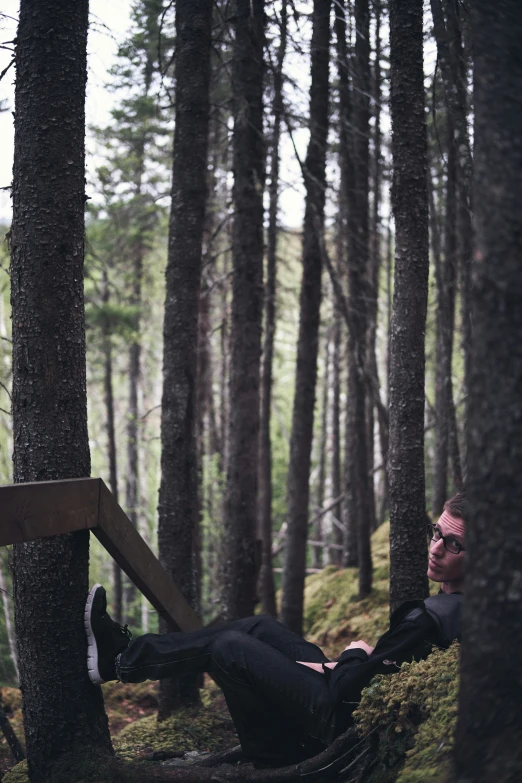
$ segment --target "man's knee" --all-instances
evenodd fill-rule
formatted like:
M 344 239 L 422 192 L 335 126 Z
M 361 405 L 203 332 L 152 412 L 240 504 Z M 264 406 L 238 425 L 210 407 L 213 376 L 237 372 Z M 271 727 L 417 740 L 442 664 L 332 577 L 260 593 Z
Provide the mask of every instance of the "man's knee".
M 241 662 L 245 646 L 249 644 L 250 638 L 247 634 L 241 631 L 233 629 L 224 629 L 215 639 L 212 646 L 212 656 L 217 663 L 222 667 L 226 667 L 232 663 Z

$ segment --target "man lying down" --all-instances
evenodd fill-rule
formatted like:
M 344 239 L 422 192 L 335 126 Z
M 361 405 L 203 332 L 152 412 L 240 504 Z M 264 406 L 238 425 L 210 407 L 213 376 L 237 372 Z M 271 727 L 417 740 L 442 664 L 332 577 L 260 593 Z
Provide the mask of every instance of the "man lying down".
M 330 661 L 318 646 L 306 641 L 271 617 L 255 616 L 191 632 L 175 632 L 162 635 L 146 634 L 132 641 L 130 632 L 113 621 L 107 613 L 106 592 L 100 584 L 90 590 L 85 609 L 85 625 L 88 642 L 88 670 L 91 681 L 96 684 L 118 679 L 126 684 L 208 671 L 223 690 L 245 756 L 257 764 L 280 766 L 299 761 L 319 753 L 352 724 L 351 715 L 360 699 L 361 691 L 376 673 L 394 673 L 402 662 L 426 658 L 434 646 L 445 648 L 460 637 L 460 608 L 462 597 L 465 539 L 466 500 L 462 493 L 448 501 L 436 526 L 427 526 L 430 541 L 428 577 L 442 585 L 439 594 L 424 600 L 406 602 L 393 613 L 389 629 L 378 641 L 374 648 L 362 640 L 351 643 L 336 660 Z

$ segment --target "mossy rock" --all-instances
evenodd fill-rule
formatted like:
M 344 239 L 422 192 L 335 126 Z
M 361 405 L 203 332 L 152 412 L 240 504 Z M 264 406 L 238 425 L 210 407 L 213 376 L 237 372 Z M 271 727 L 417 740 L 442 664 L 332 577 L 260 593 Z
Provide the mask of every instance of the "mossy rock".
M 449 771 L 457 713 L 459 662 L 460 645 L 456 642 L 447 650 L 436 650 L 425 660 L 417 663 L 403 664 L 397 674 L 376 676 L 363 692 L 360 705 L 354 716 L 358 730 L 363 735 L 376 730 L 379 738 L 378 765 L 369 780 L 373 783 L 443 783 Z
M 152 752 L 165 751 L 218 751 L 237 744 L 238 740 L 230 719 L 214 709 L 211 704 L 208 708 L 204 706 L 184 709 L 163 721 L 159 722 L 156 715 L 151 715 L 134 722 L 122 730 L 113 740 L 113 745 L 117 755 L 125 759 L 131 760 Z

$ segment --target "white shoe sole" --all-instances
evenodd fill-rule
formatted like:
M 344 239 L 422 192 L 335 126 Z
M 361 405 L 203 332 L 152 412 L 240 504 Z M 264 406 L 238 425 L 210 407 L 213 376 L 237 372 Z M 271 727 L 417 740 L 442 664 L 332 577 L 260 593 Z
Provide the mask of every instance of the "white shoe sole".
M 96 591 L 102 586 L 96 583 L 90 591 L 85 605 L 84 616 L 84 625 L 87 637 L 87 666 L 89 678 L 93 684 L 100 685 L 106 681 L 100 676 L 98 666 L 98 650 L 94 634 L 91 623 L 91 619 L 92 605 Z

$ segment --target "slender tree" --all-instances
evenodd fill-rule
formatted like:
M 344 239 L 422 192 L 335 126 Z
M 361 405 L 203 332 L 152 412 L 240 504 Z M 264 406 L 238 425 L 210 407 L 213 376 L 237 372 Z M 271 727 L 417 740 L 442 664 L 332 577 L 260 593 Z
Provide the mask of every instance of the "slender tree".
M 393 207 L 396 228 L 395 245 L 395 275 L 390 347 L 390 452 L 389 456 L 390 508 L 390 601 L 392 610 L 406 600 L 422 598 L 428 594 L 427 565 L 424 459 L 424 344 L 428 283 L 428 245 L 427 148 L 424 104 L 423 63 L 423 0 L 390 0 L 390 46 L 392 145 L 394 170 Z M 410 24 L 403 24 L 406 17 Z
M 259 430 L 259 389 L 262 313 L 264 151 L 263 122 L 263 94 L 264 0 L 237 0 L 235 20 L 235 49 L 233 67 L 234 133 L 233 137 L 234 219 L 232 244 L 233 264 L 233 294 L 229 393 L 231 402 L 228 426 L 228 453 L 224 548 L 224 608 L 227 619 L 253 614 L 255 583 L 255 543 L 257 512 L 257 485 Z
M 372 527 L 372 509 L 368 454 L 367 411 L 368 387 L 364 370 L 367 360 L 367 346 L 369 315 L 368 304 L 371 297 L 371 278 L 369 247 L 369 98 L 371 89 L 370 78 L 370 36 L 368 0 L 354 0 L 355 40 L 353 59 L 353 121 L 350 137 L 353 160 L 353 176 L 344 178 L 349 213 L 348 224 L 348 254 L 349 306 L 351 322 L 348 343 L 349 369 L 348 390 L 350 405 L 347 417 L 347 453 L 346 468 L 347 472 L 346 483 L 351 492 L 350 512 L 353 516 L 357 533 L 357 560 L 359 567 L 359 593 L 362 598 L 371 591 L 372 573 L 370 538 Z
M 280 183 L 279 182 L 281 125 L 283 117 L 283 70 L 287 41 L 287 1 L 283 0 L 281 8 L 280 37 L 274 76 L 274 89 L 273 108 L 274 122 L 272 135 L 269 195 L 269 215 L 265 297 L 265 316 L 263 354 L 260 429 L 259 484 L 259 526 L 262 543 L 262 558 L 260 579 L 261 599 L 263 612 L 274 616 L 277 614 L 272 566 L 272 461 L 271 454 L 270 421 L 273 378 L 273 360 L 276 319 L 276 276 L 278 212 Z
M 475 171 L 473 201 L 476 211 L 476 236 L 473 265 L 471 375 L 469 409 L 468 472 L 467 482 L 471 519 L 466 532 L 466 586 L 458 721 L 454 754 L 458 781 L 481 783 L 492 780 L 516 782 L 522 775 L 522 687 L 517 657 L 512 653 L 522 645 L 522 605 L 520 511 L 522 504 L 522 402 L 520 392 L 522 369 L 522 266 L 522 218 L 519 205 L 522 198 L 522 62 L 519 49 L 522 26 L 520 6 L 516 0 L 478 0 L 472 6 L 472 30 L 474 53 L 474 163 Z
M 87 425 L 83 282 L 84 230 L 84 158 L 86 59 L 88 0 L 72 3 L 62 0 L 39 3 L 22 0 L 16 44 L 15 139 L 13 194 L 12 257 L 14 482 L 39 481 L 89 476 L 90 464 Z M 87 675 L 83 607 L 88 588 L 88 531 L 15 545 L 13 554 L 15 611 L 27 755 L 31 782 L 79 779 L 103 780 L 103 761 L 111 756 L 111 744 L 101 691 L 90 683 Z
M 202 250 L 206 201 L 212 0 L 180 0 L 176 5 L 176 114 L 174 146 L 172 203 L 170 221 L 163 336 L 164 340 L 161 444 L 162 448 L 158 535 L 160 561 L 175 580 L 187 600 L 195 607 L 199 596 L 195 563 L 195 541 L 199 515 L 198 496 L 196 383 L 198 322 Z M 197 701 L 198 693 L 193 682 L 175 682 L 171 679 L 160 682 L 160 713 L 163 718 L 178 705 L 178 685 L 182 701 Z
M 298 633 L 302 632 L 304 586 L 306 562 L 306 542 L 308 529 L 309 481 L 317 371 L 317 362 L 321 293 L 322 258 L 320 245 L 323 228 L 326 182 L 325 171 L 328 128 L 330 18 L 331 0 L 314 0 L 311 54 L 310 120 L 310 137 L 304 169 L 306 194 L 303 233 L 303 273 L 300 297 L 300 315 L 295 388 L 287 488 L 287 536 L 284 562 L 281 616 L 285 625 Z
M 350 79 L 349 58 L 347 48 L 347 35 L 346 18 L 344 2 L 335 5 L 335 24 L 337 63 L 339 78 L 339 112 L 340 116 L 339 139 L 339 157 L 341 181 L 339 209 L 348 211 L 348 220 L 340 220 L 340 230 L 346 229 L 346 236 L 344 244 L 350 253 L 349 237 L 354 237 L 357 231 L 356 218 L 351 207 L 355 190 L 355 173 L 353 131 L 354 125 L 352 93 Z M 356 372 L 352 338 L 349 333 L 348 340 L 348 394 L 345 424 L 345 447 L 343 519 L 345 528 L 343 561 L 345 566 L 356 566 L 358 562 L 357 497 L 356 493 L 355 464 L 356 445 L 353 433 L 355 426 L 355 396 L 353 385 Z M 341 245 L 338 256 L 344 260 L 344 253 Z M 340 306 L 337 302 L 337 313 Z M 351 200 L 349 193 L 351 188 Z
M 319 437 L 319 464 L 316 500 L 317 511 L 321 511 L 325 497 L 326 475 L 328 440 L 328 424 L 329 392 L 331 380 L 331 329 L 327 328 L 324 342 L 324 370 L 322 384 L 321 423 Z M 324 547 L 313 546 L 313 567 L 322 569 L 324 562 Z M 316 541 L 323 541 L 323 519 L 321 515 L 317 520 L 313 533 Z
M 458 265 L 460 273 L 462 312 L 462 339 L 465 361 L 465 386 L 469 388 L 469 352 L 471 344 L 471 324 L 469 300 L 471 283 L 472 241 L 471 189 L 472 171 L 472 163 L 467 114 L 467 84 L 466 63 L 463 48 L 459 4 L 456 0 L 445 0 L 444 5 L 441 0 L 431 0 L 431 8 L 447 111 L 457 153 L 455 158 L 456 218 Z

